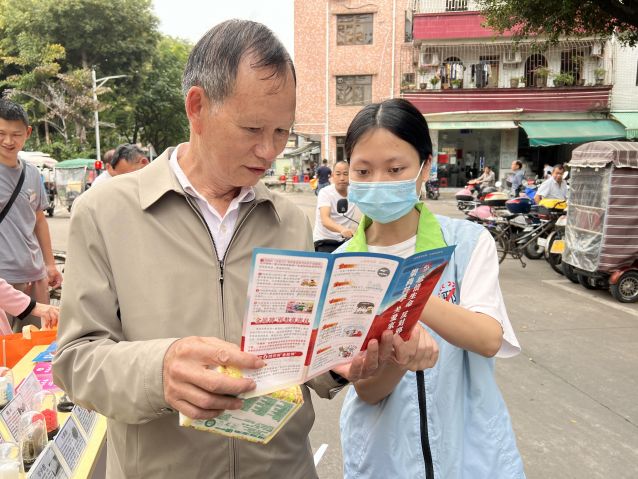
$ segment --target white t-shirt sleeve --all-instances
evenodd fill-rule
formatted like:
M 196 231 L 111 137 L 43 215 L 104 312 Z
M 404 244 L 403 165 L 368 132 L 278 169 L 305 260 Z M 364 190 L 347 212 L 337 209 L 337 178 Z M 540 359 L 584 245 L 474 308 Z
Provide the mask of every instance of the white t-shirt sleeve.
M 332 207 L 330 191 L 329 188 L 324 188 L 319 191 L 317 199 L 317 208 L 326 207 Z
M 544 197 L 548 195 L 550 189 L 550 185 L 551 179 L 547 179 L 549 180 L 544 181 L 539 187 L 536 194 L 541 196 Z
M 521 349 L 507 314 L 499 283 L 499 266 L 495 244 L 490 232 L 484 231 L 480 236 L 469 262 L 463 280 L 460 298 L 460 305 L 468 310 L 485 314 L 495 319 L 501 324 L 503 331 L 503 340 L 502 345 L 496 356 L 505 358 L 517 355 Z

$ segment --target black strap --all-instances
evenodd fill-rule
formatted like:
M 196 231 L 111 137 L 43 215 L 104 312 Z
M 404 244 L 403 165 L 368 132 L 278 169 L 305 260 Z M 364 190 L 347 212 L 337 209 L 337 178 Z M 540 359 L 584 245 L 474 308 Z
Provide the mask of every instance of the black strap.
M 5 217 L 8 213 L 16 199 L 21 189 L 24 182 L 25 176 L 26 165 L 23 166 L 21 173 L 15 188 L 8 202 L 4 207 L 0 213 L 0 224 Z

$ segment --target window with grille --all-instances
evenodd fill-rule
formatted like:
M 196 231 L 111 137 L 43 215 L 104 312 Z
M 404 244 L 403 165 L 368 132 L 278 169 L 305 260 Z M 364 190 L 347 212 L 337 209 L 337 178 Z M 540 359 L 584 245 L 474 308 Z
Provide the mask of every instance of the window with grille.
M 561 51 L 561 69 L 559 73 L 571 75 L 573 78 L 573 84 L 577 84 L 583 77 L 584 53 L 583 51 L 573 50 Z
M 468 9 L 468 4 L 467 0 L 446 0 L 446 11 L 467 11 Z
M 337 15 L 337 45 L 370 45 L 373 41 L 373 14 L 349 14 L 345 15 Z
M 357 76 L 336 76 L 336 105 L 365 105 L 371 103 L 372 91 L 372 75 L 361 75 Z

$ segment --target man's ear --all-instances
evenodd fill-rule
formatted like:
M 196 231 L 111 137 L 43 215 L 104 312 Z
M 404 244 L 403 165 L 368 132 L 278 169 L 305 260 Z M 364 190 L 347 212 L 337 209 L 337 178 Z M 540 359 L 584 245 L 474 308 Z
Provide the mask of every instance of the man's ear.
M 27 128 L 26 135 L 26 136 L 27 141 L 30 137 L 32 133 L 32 126 L 28 126 Z
M 210 102 L 202 88 L 198 86 L 193 86 L 188 90 L 185 101 L 185 110 L 191 126 L 192 131 L 197 134 L 201 134 L 203 129 L 203 121 L 204 115 L 210 114 L 209 113 Z

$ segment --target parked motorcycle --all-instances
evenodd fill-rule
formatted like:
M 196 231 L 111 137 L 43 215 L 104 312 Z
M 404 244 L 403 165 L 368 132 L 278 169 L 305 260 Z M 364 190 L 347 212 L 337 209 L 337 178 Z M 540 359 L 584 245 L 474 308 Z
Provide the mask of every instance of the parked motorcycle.
M 439 184 L 438 179 L 431 179 L 426 182 L 425 186 L 426 190 L 426 195 L 428 199 L 436 200 L 440 197 Z
M 485 200 L 486 195 L 497 191 L 496 187 L 490 187 L 482 188 L 477 184 L 472 184 L 468 183 L 464 188 L 455 194 L 458 209 L 462 211 L 470 210 L 475 208 Z

